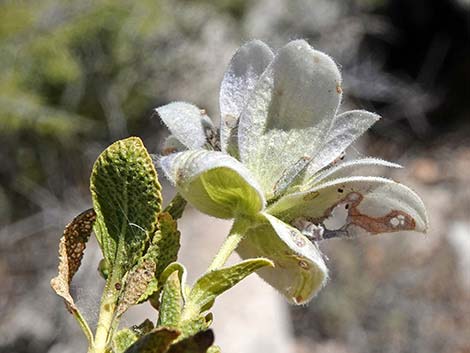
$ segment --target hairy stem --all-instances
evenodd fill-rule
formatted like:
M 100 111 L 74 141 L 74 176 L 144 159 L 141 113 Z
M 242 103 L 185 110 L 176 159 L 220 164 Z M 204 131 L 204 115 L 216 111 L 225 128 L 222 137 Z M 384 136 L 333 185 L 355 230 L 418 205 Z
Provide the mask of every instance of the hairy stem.
M 212 262 L 208 268 L 207 272 L 219 269 L 225 264 L 229 257 L 238 246 L 241 241 L 244 237 L 247 229 L 247 223 L 242 220 L 236 220 L 233 225 L 231 230 Z

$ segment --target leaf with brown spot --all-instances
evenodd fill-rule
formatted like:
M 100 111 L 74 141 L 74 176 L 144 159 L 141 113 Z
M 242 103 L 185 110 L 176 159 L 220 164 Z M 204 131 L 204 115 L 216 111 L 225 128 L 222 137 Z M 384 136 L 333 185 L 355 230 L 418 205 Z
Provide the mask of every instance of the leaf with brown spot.
M 116 313 L 119 318 L 130 306 L 137 304 L 142 295 L 145 293 L 151 281 L 155 278 L 156 266 L 155 261 L 144 259 L 140 265 L 130 271 L 127 278 L 125 287 L 119 301 L 118 308 Z
M 96 219 L 96 214 L 92 208 L 83 212 L 72 220 L 66 227 L 61 238 L 59 246 L 59 257 L 60 261 L 58 267 L 58 275 L 50 281 L 51 286 L 55 293 L 64 299 L 67 309 L 72 313 L 77 311 L 74 301 L 70 293 L 70 286 L 73 276 L 79 269 L 85 248 L 93 228 L 93 225 Z

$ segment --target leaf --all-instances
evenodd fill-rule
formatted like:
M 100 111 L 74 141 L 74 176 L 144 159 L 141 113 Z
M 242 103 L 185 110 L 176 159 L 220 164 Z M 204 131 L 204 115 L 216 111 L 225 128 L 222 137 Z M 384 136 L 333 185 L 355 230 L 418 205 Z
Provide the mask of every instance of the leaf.
M 248 100 L 239 120 L 238 131 L 238 141 L 240 160 L 257 178 L 268 200 L 274 193 L 273 189 L 280 176 L 286 174 L 302 158 L 312 158 L 318 154 L 318 149 L 326 138 L 341 99 L 341 75 L 334 61 L 324 53 L 314 50 L 303 39 L 290 42 L 278 51 L 275 57 L 261 76 Z
M 267 222 L 250 228 L 236 250 L 242 258 L 252 258 L 258 256 L 263 256 L 273 261 L 274 267 L 268 267 L 260 269 L 257 274 L 282 294 L 292 304 L 302 304 L 308 302 L 325 284 L 328 276 L 327 269 L 320 252 L 315 244 L 297 229 L 268 214 L 263 214 Z
M 113 340 L 113 353 L 123 353 L 127 349 L 135 342 L 137 341 L 139 337 L 133 330 L 129 328 L 126 328 L 119 331 L 114 335 Z
M 177 223 L 169 213 L 164 212 L 158 215 L 159 229 L 152 239 L 152 243 L 145 257 L 157 258 L 157 265 L 156 276 L 158 279 L 166 267 L 177 260 L 177 256 L 180 246 L 180 233 L 177 228 Z M 153 250 L 156 253 L 152 254 Z
M 156 109 L 157 114 L 168 128 L 172 134 L 178 141 L 189 149 L 194 149 L 201 148 L 206 144 L 207 138 L 207 132 L 213 129 L 213 125 L 210 119 L 206 114 L 204 110 L 197 107 L 189 103 L 183 102 L 172 102 L 172 103 L 162 106 Z
M 259 258 L 255 259 L 250 259 L 233 266 L 213 271 L 207 273 L 197 280 L 188 297 L 185 308 L 186 314 L 190 316 L 195 313 L 200 313 L 205 310 L 209 309 L 216 297 L 235 285 L 250 274 L 263 267 L 268 266 L 273 266 L 273 262 L 264 258 Z
M 176 340 L 181 333 L 178 330 L 164 327 L 161 327 L 147 334 L 142 337 L 128 348 L 124 353 L 164 353 L 168 351 L 168 349 L 173 341 Z
M 161 201 L 160 186 L 155 168 L 151 158 L 140 139 L 136 137 L 131 137 L 114 143 L 100 155 L 94 165 L 91 177 L 91 189 L 94 207 L 97 215 L 96 234 L 106 260 L 110 265 L 110 271 L 118 270 L 123 274 L 132 268 L 142 255 L 151 235 L 157 230 L 157 216 L 161 209 Z
M 159 315 L 158 326 L 174 327 L 177 328 L 180 320 L 182 307 L 182 293 L 181 284 L 178 271 L 174 271 L 167 279 L 164 284 Z
M 206 330 L 201 332 L 196 333 L 194 336 L 188 337 L 178 342 L 171 345 L 167 353 L 206 353 L 209 347 L 213 344 L 214 340 L 214 335 L 212 330 Z
M 79 269 L 85 248 L 93 228 L 93 225 L 96 219 L 96 214 L 92 208 L 83 212 L 72 220 L 66 227 L 63 233 L 59 246 L 59 258 L 58 275 L 51 280 L 51 286 L 56 294 L 64 298 L 67 309 L 72 313 L 77 311 L 74 301 L 70 294 L 70 286 L 73 276 Z
M 307 178 L 311 177 L 320 170 L 338 158 L 341 154 L 348 147 L 359 137 L 366 131 L 376 122 L 381 118 L 378 115 L 367 111 L 359 110 L 351 110 L 334 117 L 333 122 L 326 139 L 318 149 L 316 154 L 309 165 L 306 175 Z
M 264 197 L 256 181 L 243 164 L 228 155 L 221 152 L 202 150 L 192 150 L 161 157 L 161 167 L 170 181 L 176 185 L 179 193 L 194 206 L 204 213 L 221 218 L 232 218 L 239 214 L 252 215 L 260 211 L 264 206 Z
M 146 292 L 147 288 L 154 278 L 155 278 L 156 266 L 155 262 L 150 260 L 144 259 L 141 264 L 129 272 L 123 292 L 120 298 L 116 313 L 119 318 L 131 305 L 137 304 L 142 295 Z
M 221 351 L 220 347 L 216 345 L 212 345 L 212 346 L 208 348 L 207 353 L 221 353 Z
M 172 200 L 167 206 L 164 210 L 164 212 L 166 212 L 170 214 L 174 220 L 178 220 L 182 215 L 184 210 L 187 203 L 187 202 L 180 194 L 176 194 L 174 198 Z
M 424 204 L 417 194 L 409 188 L 395 181 L 380 177 L 351 176 L 327 181 L 316 185 L 308 191 L 294 193 L 283 197 L 268 208 L 268 212 L 288 223 L 292 223 L 295 219 L 304 218 L 315 224 L 323 224 L 326 233 L 337 233 L 328 236 L 354 236 L 364 234 L 376 234 L 403 231 L 427 232 L 428 220 Z
M 168 213 L 162 213 L 158 216 L 159 228 L 152 238 L 152 242 L 144 255 L 139 262 L 129 273 L 125 281 L 125 287 L 119 301 L 117 312 L 118 316 L 122 315 L 130 306 L 143 302 L 151 295 L 159 290 L 158 278 L 166 267 L 177 259 L 177 255 L 180 245 L 179 241 L 180 234 L 176 227 L 176 223 Z
M 261 75 L 274 56 L 270 48 L 264 43 L 258 40 L 253 40 L 240 47 L 233 57 L 225 73 L 222 81 L 220 90 L 219 103 L 221 114 L 220 134 L 221 144 L 221 150 L 224 151 L 232 149 L 230 143 L 237 144 L 232 137 L 236 136 L 236 129 L 239 117 L 246 104 L 248 98 Z
M 146 334 L 150 332 L 154 329 L 154 324 L 149 320 L 147 319 L 138 326 L 133 326 L 130 328 L 126 328 L 119 331 L 114 335 L 113 340 L 113 353 L 122 353 L 141 337 Z

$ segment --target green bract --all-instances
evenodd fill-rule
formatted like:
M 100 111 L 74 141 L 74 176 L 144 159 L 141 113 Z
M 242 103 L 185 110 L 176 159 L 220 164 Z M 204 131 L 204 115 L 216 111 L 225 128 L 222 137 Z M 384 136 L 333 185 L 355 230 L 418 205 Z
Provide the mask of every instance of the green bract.
M 320 240 L 335 236 L 351 236 L 363 233 L 374 234 L 408 230 L 426 232 L 428 222 L 424 206 L 418 195 L 405 186 L 385 178 L 367 176 L 363 170 L 375 166 L 400 167 L 395 164 L 372 158 L 340 163 L 336 161 L 349 145 L 380 118 L 375 114 L 361 110 L 338 113 L 342 93 L 340 72 L 332 59 L 323 53 L 313 49 L 303 40 L 289 42 L 274 55 L 267 45 L 257 40 L 243 45 L 234 56 L 223 79 L 220 94 L 220 109 L 221 113 L 220 140 L 205 112 L 188 103 L 174 102 L 156 110 L 172 134 L 165 145 L 165 155 L 160 158 L 161 167 L 183 196 L 196 208 L 214 217 L 229 218 L 246 223 L 245 235 L 237 250 L 242 258 L 264 257 L 272 260 L 275 266 L 262 268 L 258 273 L 291 302 L 301 304 L 310 300 L 327 281 L 327 269 L 316 244 Z

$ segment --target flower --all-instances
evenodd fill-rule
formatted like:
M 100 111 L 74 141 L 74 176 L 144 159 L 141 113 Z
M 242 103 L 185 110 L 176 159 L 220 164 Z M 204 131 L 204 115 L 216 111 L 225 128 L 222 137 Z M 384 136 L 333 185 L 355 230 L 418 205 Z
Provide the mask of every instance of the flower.
M 236 250 L 242 258 L 265 257 L 273 261 L 276 267 L 260 269 L 259 275 L 280 292 L 292 303 L 301 304 L 310 300 L 324 285 L 328 276 L 327 269 L 316 243 L 321 240 L 335 236 L 354 236 L 360 234 L 375 234 L 407 230 L 425 232 L 428 224 L 425 208 L 419 197 L 406 186 L 386 178 L 367 176 L 363 169 L 378 166 L 401 167 L 395 164 L 374 158 L 335 163 L 349 145 L 379 119 L 377 115 L 366 111 L 355 110 L 337 114 L 342 94 L 340 72 L 331 58 L 325 54 L 312 48 L 303 40 L 292 41 L 279 50 L 276 55 L 262 41 L 254 40 L 242 46 L 233 57 L 221 83 L 220 98 L 221 123 L 219 140 L 216 130 L 203 110 L 185 102 L 175 102 L 156 109 L 158 114 L 172 133 L 166 142 L 166 155 L 161 157 L 160 162 L 164 173 L 177 189 L 192 205 L 208 215 L 235 220 L 234 226 L 243 223 L 244 237 Z

